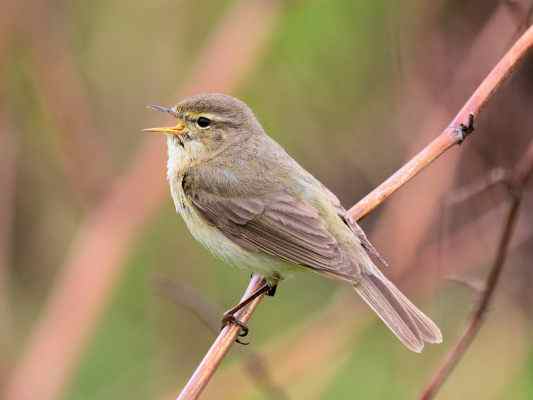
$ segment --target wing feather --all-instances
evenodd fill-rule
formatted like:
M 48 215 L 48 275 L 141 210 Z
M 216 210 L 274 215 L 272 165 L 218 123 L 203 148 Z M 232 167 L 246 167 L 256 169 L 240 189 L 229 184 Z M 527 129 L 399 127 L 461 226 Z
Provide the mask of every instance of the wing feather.
M 328 231 L 318 211 L 312 206 L 286 192 L 269 193 L 254 197 L 235 197 L 229 198 L 201 189 L 187 195 L 197 211 L 208 221 L 219 229 L 224 235 L 250 251 L 262 252 L 279 257 L 286 261 L 334 274 L 345 275 L 338 269 L 343 260 L 341 252 L 334 237 Z

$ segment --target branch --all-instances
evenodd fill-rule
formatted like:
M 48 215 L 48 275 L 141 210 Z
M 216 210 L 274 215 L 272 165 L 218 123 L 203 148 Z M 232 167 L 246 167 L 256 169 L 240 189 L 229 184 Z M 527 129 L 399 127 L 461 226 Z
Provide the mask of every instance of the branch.
M 458 130 L 461 124 L 467 124 L 470 113 L 476 119 L 496 91 L 511 74 L 517 65 L 524 57 L 533 45 L 533 26 L 525 32 L 488 75 L 445 130 L 418 154 L 373 191 L 351 208 L 348 212 L 351 217 L 358 220 L 362 218 L 372 211 L 392 194 L 425 168 L 433 161 L 453 146 L 462 142 L 464 138 Z
M 177 400 L 193 399 L 197 399 L 208 383 L 222 360 L 237 337 L 241 327 L 234 324 L 228 324 L 223 328 L 215 341 L 203 359 L 191 378 L 178 397 Z M 250 306 L 246 307 L 237 313 L 236 317 L 244 323 L 247 323 L 262 297 L 262 295 L 251 302 Z M 264 282 L 262 278 L 258 275 L 254 274 L 241 300 L 245 299 L 259 288 Z
M 488 75 L 445 130 L 435 139 L 412 159 L 348 211 L 348 215 L 352 218 L 358 220 L 364 217 L 441 155 L 455 145 L 460 144 L 470 132 L 468 128 L 470 116 L 476 118 L 496 91 L 511 74 L 517 65 L 525 56 L 533 45 L 533 26 L 525 32 Z M 209 382 L 220 362 L 234 342 L 239 330 L 238 326 L 232 325 L 222 330 L 219 335 L 177 399 L 178 400 L 196 400 Z M 242 317 L 247 318 L 242 322 L 247 322 L 259 303 L 259 298 L 244 309 Z M 245 293 L 251 293 L 259 287 L 260 278 L 254 275 L 247 288 Z
M 427 386 L 423 391 L 420 400 L 429 400 L 434 398 L 437 393 L 466 352 L 481 329 L 487 310 L 494 296 L 508 253 L 510 243 L 514 233 L 525 186 L 533 171 L 533 140 L 529 146 L 527 151 L 513 172 L 510 179 L 506 180 L 512 199 L 493 265 L 487 280 L 486 286 L 469 320 L 467 328 L 454 348 L 449 352 L 440 368 L 436 372 Z
M 158 285 L 164 292 L 169 297 L 180 307 L 184 307 L 190 311 L 216 336 L 220 330 L 220 316 L 223 311 L 218 307 L 210 302 L 198 292 L 192 288 L 178 283 L 173 283 L 163 279 L 157 279 Z M 245 370 L 255 384 L 268 398 L 278 400 L 284 400 L 288 399 L 288 395 L 274 381 L 268 368 L 266 359 L 263 355 L 250 349 L 246 349 L 246 360 L 244 364 Z
M 423 56 L 406 73 L 406 80 L 399 91 L 403 93 L 399 98 L 399 116 L 393 118 L 399 122 L 404 121 L 402 131 L 409 130 L 409 144 L 404 150 L 409 156 L 407 160 L 433 139 L 439 128 L 446 126 L 459 105 L 466 100 L 492 68 L 526 29 L 516 34 L 516 25 L 509 20 L 509 11 L 502 5 L 495 9 L 469 43 L 467 51 L 461 59 L 449 58 L 449 50 L 455 46 L 449 44 L 449 34 L 440 30 L 434 32 L 426 40 L 434 59 L 428 63 L 427 57 Z M 390 271 L 390 278 L 401 280 L 396 282 L 406 290 L 408 286 L 419 292 L 420 287 L 413 284 L 412 279 L 399 278 L 409 275 L 417 265 L 420 266 L 419 250 L 426 247 L 428 237 L 434 229 L 434 221 L 437 209 L 443 210 L 441 204 L 443 196 L 450 192 L 455 177 L 459 172 L 461 151 L 449 152 L 445 162 L 436 163 L 432 168 L 431 173 L 424 174 L 393 196 L 395 200 L 384 207 L 372 231 L 373 241 L 387 257 L 394 269 Z M 405 217 L 405 210 L 412 208 L 414 195 L 418 201 L 418 206 L 410 222 Z M 445 70 L 453 71 L 452 75 L 447 75 L 445 86 L 431 80 L 436 78 L 439 83 Z M 414 113 L 421 116 L 415 121 L 405 121 L 405 116 Z M 436 66 L 440 65 L 437 75 L 427 72 Z M 435 24 L 437 16 L 433 16 L 429 24 Z M 406 103 L 405 96 L 413 100 Z M 405 229 L 409 230 L 409 235 L 404 235 Z M 426 274 L 416 274 L 420 278 Z M 460 101 L 456 104 L 454 97 Z M 430 265 L 435 265 L 433 259 Z M 420 112 L 421 108 L 427 112 Z M 482 134 L 487 135 L 489 130 Z M 415 125 L 417 132 L 413 131 Z

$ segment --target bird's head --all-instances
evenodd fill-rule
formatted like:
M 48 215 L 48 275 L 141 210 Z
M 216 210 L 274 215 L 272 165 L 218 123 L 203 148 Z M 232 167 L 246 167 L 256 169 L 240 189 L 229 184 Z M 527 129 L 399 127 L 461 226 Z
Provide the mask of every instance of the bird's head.
M 167 135 L 169 150 L 171 146 L 191 160 L 210 158 L 229 145 L 244 139 L 254 134 L 263 133 L 262 129 L 250 108 L 243 102 L 228 95 L 211 93 L 192 96 L 183 100 L 173 107 L 150 106 L 152 109 L 170 114 L 176 119 L 175 125 L 168 127 L 158 127 L 145 129 L 143 131 L 163 134 Z

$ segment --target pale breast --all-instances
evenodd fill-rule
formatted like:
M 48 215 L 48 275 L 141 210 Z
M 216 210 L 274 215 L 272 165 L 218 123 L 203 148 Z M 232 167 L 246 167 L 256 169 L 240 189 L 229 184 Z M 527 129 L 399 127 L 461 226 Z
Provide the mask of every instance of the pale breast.
M 176 207 L 177 212 L 181 215 L 188 229 L 194 238 L 198 241 L 214 255 L 227 263 L 241 268 L 245 268 L 261 274 L 266 277 L 278 275 L 286 278 L 289 272 L 295 267 L 267 254 L 255 253 L 243 249 L 220 232 L 220 230 L 210 224 L 197 212 L 185 193 L 182 186 L 182 177 L 177 177 L 170 180 L 171 193 Z
M 193 237 L 217 257 L 230 264 L 257 272 L 268 278 L 274 275 L 286 277 L 289 271 L 295 268 L 295 266 L 264 253 L 256 253 L 245 250 L 229 239 L 217 228 L 206 221 L 195 209 L 189 198 L 184 192 L 182 184 L 184 175 L 193 161 L 190 155 L 194 153 L 190 147 L 186 149 L 177 144 L 175 139 L 169 136 L 167 140 L 168 148 L 167 177 L 171 189 L 171 193 L 177 212 L 181 215 Z

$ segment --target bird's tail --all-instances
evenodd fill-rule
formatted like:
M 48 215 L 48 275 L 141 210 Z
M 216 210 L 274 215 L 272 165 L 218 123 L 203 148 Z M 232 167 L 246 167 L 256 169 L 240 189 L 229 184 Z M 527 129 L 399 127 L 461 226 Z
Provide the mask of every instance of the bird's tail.
M 416 307 L 407 297 L 374 266 L 371 270 L 363 272 L 359 281 L 354 284 L 354 288 L 363 299 L 378 315 L 389 328 L 399 339 L 406 347 L 415 352 L 421 352 L 425 342 L 430 343 L 438 343 L 442 342 L 442 334 L 436 324 Z

